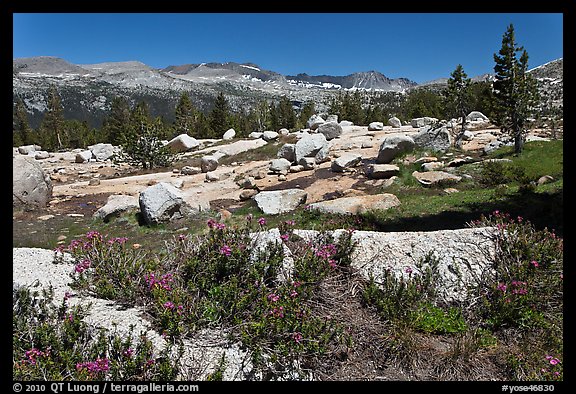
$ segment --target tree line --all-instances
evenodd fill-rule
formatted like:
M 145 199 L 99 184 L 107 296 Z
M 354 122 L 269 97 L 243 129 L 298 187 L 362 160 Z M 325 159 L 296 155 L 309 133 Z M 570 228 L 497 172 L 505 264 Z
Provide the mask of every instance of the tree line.
M 303 128 L 310 117 L 316 110 L 313 102 L 306 102 L 299 111 L 286 96 L 281 97 L 277 102 L 262 100 L 248 110 L 232 111 L 228 100 L 223 93 L 219 93 L 211 110 L 206 113 L 199 110 L 192 102 L 187 92 L 182 93 L 174 110 L 174 122 L 166 122 L 162 116 L 151 117 L 148 103 L 144 101 L 131 105 L 126 97 L 118 96 L 113 98 L 109 112 L 100 128 L 90 128 L 86 121 L 64 118 L 62 102 L 56 87 L 51 86 L 47 95 L 47 109 L 37 130 L 30 127 L 25 104 L 20 98 L 16 103 L 13 115 L 13 146 L 36 144 L 47 150 L 54 151 L 66 149 L 83 148 L 101 142 L 122 145 L 128 136 L 134 135 L 134 130 L 141 129 L 145 126 L 153 126 L 160 140 L 169 140 L 181 134 L 187 134 L 198 139 L 213 138 L 221 138 L 225 131 L 231 128 L 235 129 L 237 137 L 247 137 L 251 131 L 277 130 L 283 127 L 292 130 Z

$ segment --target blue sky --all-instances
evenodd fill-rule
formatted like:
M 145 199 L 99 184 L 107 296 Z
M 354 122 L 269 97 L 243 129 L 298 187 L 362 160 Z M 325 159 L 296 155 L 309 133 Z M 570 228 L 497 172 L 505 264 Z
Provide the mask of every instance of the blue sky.
M 514 24 L 517 42 L 529 52 L 531 68 L 563 56 L 563 15 L 559 13 L 522 13 L 514 14 L 492 13 L 408 13 L 372 13 L 368 14 L 352 13 L 306 14 L 302 13 L 156 14 L 13 14 L 13 57 L 56 56 L 76 64 L 137 60 L 155 68 L 191 63 L 235 61 L 256 63 L 262 68 L 288 75 L 299 73 L 341 75 L 362 71 L 376 70 L 391 78 L 405 77 L 419 83 L 449 75 L 459 63 L 470 77 L 493 71 L 493 54 L 499 50 L 503 34 L 510 23 Z

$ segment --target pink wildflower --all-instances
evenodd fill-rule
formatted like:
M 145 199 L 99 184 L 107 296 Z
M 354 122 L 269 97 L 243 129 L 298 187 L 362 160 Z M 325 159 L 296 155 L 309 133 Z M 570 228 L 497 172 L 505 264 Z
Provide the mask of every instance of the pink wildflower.
M 303 337 L 302 337 L 301 333 L 297 332 L 294 332 L 292 336 L 293 340 L 297 343 L 301 343 L 299 342 L 301 341 Z
M 123 353 L 124 356 L 129 358 L 133 355 L 134 351 L 132 348 L 127 348 L 129 349 L 126 349 Z
M 227 245 L 223 245 L 220 249 L 220 253 L 228 257 L 231 255 L 232 251 L 232 249 Z
M 280 299 L 280 296 L 276 294 L 272 293 L 270 293 L 267 297 L 269 301 L 276 302 Z

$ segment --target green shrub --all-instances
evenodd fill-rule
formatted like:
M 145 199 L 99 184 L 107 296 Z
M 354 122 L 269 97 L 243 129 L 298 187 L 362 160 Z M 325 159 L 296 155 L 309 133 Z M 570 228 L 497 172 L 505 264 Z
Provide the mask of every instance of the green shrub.
M 481 163 L 481 169 L 478 180 L 481 185 L 488 186 L 495 186 L 504 184 L 508 182 L 509 178 L 507 174 L 508 169 L 508 165 L 504 163 L 499 161 L 486 160 Z
M 446 310 L 429 303 L 424 303 L 413 315 L 415 328 L 425 332 L 437 334 L 451 334 L 464 331 L 467 329 L 467 325 L 458 308 L 451 307 Z
M 437 268 L 438 261 L 430 254 L 416 265 L 416 270 L 408 266 L 404 272 L 406 275 L 396 273 L 389 269 L 385 270 L 378 284 L 372 276 L 369 280 L 363 291 L 363 299 L 366 304 L 375 306 L 382 317 L 387 320 L 409 322 L 412 326 L 414 322 L 413 317 L 414 313 L 419 307 L 425 303 L 432 302 L 436 296 L 436 286 L 439 280 L 439 276 Z
M 121 336 L 116 333 L 108 333 L 103 329 L 97 329 L 83 321 L 88 312 L 88 308 L 79 306 L 68 307 L 66 295 L 60 306 L 53 304 L 54 290 L 50 288 L 32 292 L 28 287 L 22 287 L 14 291 L 13 300 L 13 380 L 112 380 L 116 381 L 131 380 L 174 380 L 178 371 L 178 357 L 171 357 L 171 345 L 156 355 L 150 340 L 142 332 L 135 341 L 132 326 L 128 335 Z
M 513 330 L 521 349 L 520 353 L 513 353 L 508 356 L 507 363 L 515 378 L 521 380 L 561 380 L 563 376 L 562 360 L 563 354 L 563 240 L 547 229 L 537 231 L 530 222 L 520 217 L 513 218 L 508 214 L 495 211 L 487 217 L 483 217 L 478 221 L 471 223 L 472 227 L 492 226 L 495 230 L 491 236 L 496 249 L 492 262 L 491 271 L 484 274 L 483 280 L 478 289 L 478 295 L 481 300 L 477 313 L 487 327 L 496 332 L 504 330 Z
M 497 247 L 493 265 L 494 273 L 481 285 L 489 290 L 484 296 L 484 312 L 489 321 L 494 327 L 507 326 L 521 327 L 541 324 L 544 320 L 562 320 L 563 293 L 563 240 L 547 229 L 539 231 L 529 222 L 520 217 L 513 218 L 508 214 L 497 211 L 471 224 L 474 228 L 490 226 L 496 230 L 492 236 L 494 243 Z M 548 317 L 543 320 L 543 313 Z
M 64 251 L 70 253 L 74 259 L 75 263 L 74 269 L 71 275 L 73 282 L 72 286 L 77 289 L 85 291 L 100 298 L 115 300 L 129 304 L 142 304 L 143 290 L 145 286 L 145 279 L 144 274 L 155 267 L 155 263 L 147 258 L 140 250 L 130 248 L 126 245 L 127 237 L 107 237 L 96 231 L 90 231 L 81 238 L 72 240 L 68 246 L 62 245 L 57 248 L 57 259 L 61 259 Z

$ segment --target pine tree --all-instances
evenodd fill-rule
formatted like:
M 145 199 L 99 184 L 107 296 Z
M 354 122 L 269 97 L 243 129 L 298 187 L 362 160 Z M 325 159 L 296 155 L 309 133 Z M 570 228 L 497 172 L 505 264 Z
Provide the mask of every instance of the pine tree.
M 497 118 L 496 114 L 494 112 L 494 95 L 492 87 L 492 82 L 486 81 L 479 81 L 471 83 L 470 88 L 470 108 L 481 112 L 489 118 L 493 120 Z
M 339 119 L 343 119 L 341 120 L 347 119 L 344 112 L 343 111 L 343 101 L 344 101 L 342 93 L 339 92 L 337 96 L 333 96 L 330 103 L 329 108 L 329 113 L 332 114 L 338 115 Z M 304 120 L 304 125 L 308 119 L 316 112 L 312 111 L 308 117 Z
M 59 150 L 64 147 L 65 137 L 63 109 L 61 102 L 61 99 L 55 87 L 51 86 L 48 93 L 47 111 L 40 127 L 43 135 L 43 148 L 51 150 Z
M 24 145 L 28 145 L 33 143 L 32 138 L 32 131 L 30 127 L 28 122 L 28 118 L 25 106 L 22 100 L 23 99 L 19 99 L 14 110 L 13 119 L 13 138 L 14 146 Z
M 495 65 L 494 70 L 496 75 L 493 85 L 496 102 L 496 111 L 498 115 L 496 121 L 503 131 L 512 134 L 514 141 L 515 153 L 521 153 L 523 149 L 526 121 L 538 100 L 538 94 L 535 79 L 527 73 L 528 65 L 528 53 L 522 46 L 518 46 L 515 39 L 514 26 L 510 24 L 503 36 L 501 49 L 494 56 Z
M 100 137 L 95 129 L 91 129 L 88 125 L 87 121 L 82 121 L 75 119 L 71 119 L 64 122 L 64 129 L 67 136 L 68 136 L 67 145 L 70 148 L 86 148 L 91 145 L 95 144 L 102 141 L 96 137 Z
M 315 113 L 315 106 L 313 101 L 307 101 L 302 108 L 298 117 L 298 126 L 299 128 L 303 128 L 305 127 L 307 122 L 311 116 Z M 336 114 L 336 112 L 332 112 L 330 113 Z
M 164 124 L 161 117 L 151 120 L 149 114 L 148 106 L 145 102 L 141 102 L 131 111 L 129 125 L 124 134 L 121 135 L 121 141 L 122 153 L 116 156 L 116 162 L 126 162 L 135 166 L 141 166 L 145 169 L 161 166 L 167 166 L 171 164 L 176 157 L 167 146 L 162 145 L 162 137 L 165 135 Z
M 296 115 L 293 108 L 292 103 L 286 96 L 282 96 L 278 104 L 277 110 L 278 116 L 278 128 L 273 129 L 276 131 L 281 128 L 293 129 L 296 125 Z
M 422 88 L 420 89 L 416 89 L 409 93 L 402 107 L 403 118 L 408 119 L 429 116 L 427 117 L 441 118 L 444 111 L 441 97 L 436 93 L 428 89 Z
M 185 134 L 192 135 L 193 126 L 195 119 L 195 110 L 192 104 L 189 96 L 187 92 L 183 92 L 181 96 L 175 111 L 175 117 L 174 126 L 176 134 Z
M 103 126 L 104 132 L 107 136 L 107 142 L 116 145 L 120 144 L 125 133 L 129 126 L 130 120 L 130 105 L 125 97 L 114 97 L 112 101 L 110 113 Z
M 461 64 L 458 64 L 448 80 L 448 86 L 446 92 L 446 107 L 448 116 L 452 116 L 461 117 L 461 129 L 456 138 L 455 144 L 458 148 L 460 146 L 465 129 L 466 118 L 466 114 L 469 108 L 470 94 L 470 85 L 471 81 L 467 76 Z
M 347 93 L 342 97 L 341 106 L 341 113 L 339 118 L 343 120 L 348 120 L 352 122 L 357 125 L 361 125 L 365 123 L 365 115 L 364 111 L 362 107 L 362 99 L 361 95 L 359 91 L 355 91 L 354 94 Z
M 268 109 L 269 116 L 269 120 L 270 128 L 273 130 L 278 130 L 279 128 L 279 116 L 278 107 L 273 103 L 275 102 L 271 102 Z
M 217 97 L 215 101 L 214 107 L 210 113 L 210 128 L 211 126 L 213 136 L 221 136 L 229 127 L 228 119 L 229 113 L 229 105 L 224 95 L 221 91 Z

